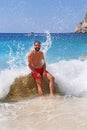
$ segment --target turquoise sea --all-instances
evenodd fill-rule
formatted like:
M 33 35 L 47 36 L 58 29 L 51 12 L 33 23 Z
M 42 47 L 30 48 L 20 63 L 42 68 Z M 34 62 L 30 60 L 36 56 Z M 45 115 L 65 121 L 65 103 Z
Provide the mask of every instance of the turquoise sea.
M 55 82 L 58 84 L 60 91 L 60 95 L 53 99 L 47 97 L 46 99 L 38 97 L 35 99 L 22 101 L 17 103 L 4 103 L 0 102 L 0 128 L 2 128 L 2 130 L 12 130 L 12 128 L 15 130 L 40 130 L 44 128 L 45 126 L 45 130 L 77 130 L 82 129 L 86 130 L 87 126 L 87 114 L 86 110 L 87 106 L 87 34 L 67 33 L 51 33 L 48 32 L 44 33 L 36 33 L 31 35 L 30 33 L 0 33 L 0 99 L 4 98 L 8 93 L 10 89 L 10 86 L 13 82 L 15 78 L 24 75 L 31 73 L 27 65 L 27 56 L 29 52 L 33 49 L 33 42 L 39 40 L 41 43 L 41 50 L 44 52 L 47 65 L 47 70 L 48 70 L 53 74 L 55 78 Z M 21 129 L 20 122 L 22 122 L 22 127 Z M 52 124 L 49 124 L 51 120 Z M 37 115 L 38 117 L 39 120 L 37 120 Z M 81 105 L 83 102 L 83 106 Z M 62 121 L 63 125 L 61 123 Z M 70 125 L 68 123 L 69 121 Z
M 30 47 L 33 46 L 34 41 L 38 40 L 41 41 L 42 45 L 44 42 L 44 48 L 41 49 L 44 51 L 46 51 L 46 61 L 49 63 L 53 63 L 58 62 L 62 60 L 66 60 L 77 59 L 81 56 L 86 56 L 87 54 L 87 34 L 83 34 L 69 33 L 59 33 L 61 34 L 53 33 L 36 33 L 33 35 L 26 33 L 17 33 L 19 34 L 13 33 L 1 33 L 0 36 L 0 70 L 10 67 L 9 61 L 10 62 L 13 58 L 14 60 L 14 65 L 25 65 L 25 63 L 24 59 L 26 59 L 26 55 L 29 51 Z
M 86 68 L 87 58 L 87 34 L 66 33 L 59 33 L 61 34 L 52 33 L 46 32 L 48 33 L 36 33 L 32 35 L 28 33 L 17 33 L 19 34 L 13 33 L 8 33 L 0 34 L 0 83 L 2 87 L 0 89 L 1 89 L 0 96 L 4 94 L 2 94 L 4 87 L 5 89 L 9 88 L 10 85 L 16 76 L 20 76 L 18 75 L 29 73 L 30 71 L 27 67 L 27 54 L 33 49 L 33 45 L 34 41 L 38 40 L 41 42 L 42 46 L 41 48 L 45 55 L 46 63 L 47 61 L 47 67 L 49 71 L 50 69 L 52 73 L 56 78 L 57 82 L 61 84 L 60 87 L 60 88 L 64 94 L 74 94 L 78 95 L 83 92 L 86 92 L 87 90 L 86 88 L 87 84 L 86 76 L 87 72 L 87 66 Z M 6 81 L 6 85 L 4 82 L 3 84 L 4 77 Z M 5 74 L 6 76 L 3 75 Z M 10 77 L 11 75 L 11 79 Z M 9 80 L 8 78 L 9 76 Z M 67 86 L 67 90 L 66 88 Z

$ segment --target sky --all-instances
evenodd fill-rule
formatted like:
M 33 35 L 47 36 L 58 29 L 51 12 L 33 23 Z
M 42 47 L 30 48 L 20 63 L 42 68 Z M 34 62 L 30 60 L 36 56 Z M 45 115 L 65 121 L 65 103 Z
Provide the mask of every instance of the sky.
M 48 31 L 52 33 L 63 33 L 74 32 L 77 24 L 83 20 L 86 12 L 87 10 L 87 0 L 0 0 L 0 33 L 31 33 L 29 32 L 42 33 Z

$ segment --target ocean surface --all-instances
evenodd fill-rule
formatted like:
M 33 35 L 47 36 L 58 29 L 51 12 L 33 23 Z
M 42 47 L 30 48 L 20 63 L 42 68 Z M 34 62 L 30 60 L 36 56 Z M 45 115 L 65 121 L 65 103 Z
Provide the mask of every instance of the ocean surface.
M 4 98 L 8 93 L 10 89 L 10 86 L 13 82 L 15 78 L 24 75 L 31 73 L 27 65 L 27 58 L 28 54 L 33 48 L 33 42 L 39 40 L 41 43 L 41 50 L 44 52 L 45 58 L 47 65 L 47 70 L 48 70 L 53 74 L 55 78 L 55 82 L 58 84 L 60 91 L 60 95 L 56 95 L 56 96 L 52 98 L 47 95 L 43 98 L 38 96 L 38 97 L 32 99 L 28 99 L 14 103 L 4 103 L 0 102 L 0 126 L 1 130 L 42 130 L 77 130 L 81 129 L 82 130 L 86 130 L 87 128 L 87 72 L 87 34 L 65 33 L 51 33 L 48 32 L 44 33 L 36 33 L 31 35 L 30 33 L 0 33 L 0 99 Z

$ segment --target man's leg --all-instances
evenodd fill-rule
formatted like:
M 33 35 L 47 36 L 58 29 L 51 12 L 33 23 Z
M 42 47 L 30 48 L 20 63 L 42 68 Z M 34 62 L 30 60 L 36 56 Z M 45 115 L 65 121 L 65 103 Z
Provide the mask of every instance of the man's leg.
M 50 95 L 53 96 L 54 94 L 54 78 L 48 71 L 47 76 L 48 80 L 50 81 L 49 85 L 50 91 Z
M 38 94 L 41 96 L 45 95 L 44 94 L 42 88 L 42 80 L 38 78 L 36 81 L 38 88 Z

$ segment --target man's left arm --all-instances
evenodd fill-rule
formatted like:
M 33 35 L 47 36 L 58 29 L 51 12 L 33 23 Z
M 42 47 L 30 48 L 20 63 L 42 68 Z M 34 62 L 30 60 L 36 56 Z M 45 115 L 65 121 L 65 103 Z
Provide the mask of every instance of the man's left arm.
M 43 68 L 44 72 L 46 69 L 46 63 L 44 63 Z
M 44 62 L 43 66 L 44 72 L 46 69 L 46 65 L 44 55 L 42 52 L 42 58 Z

